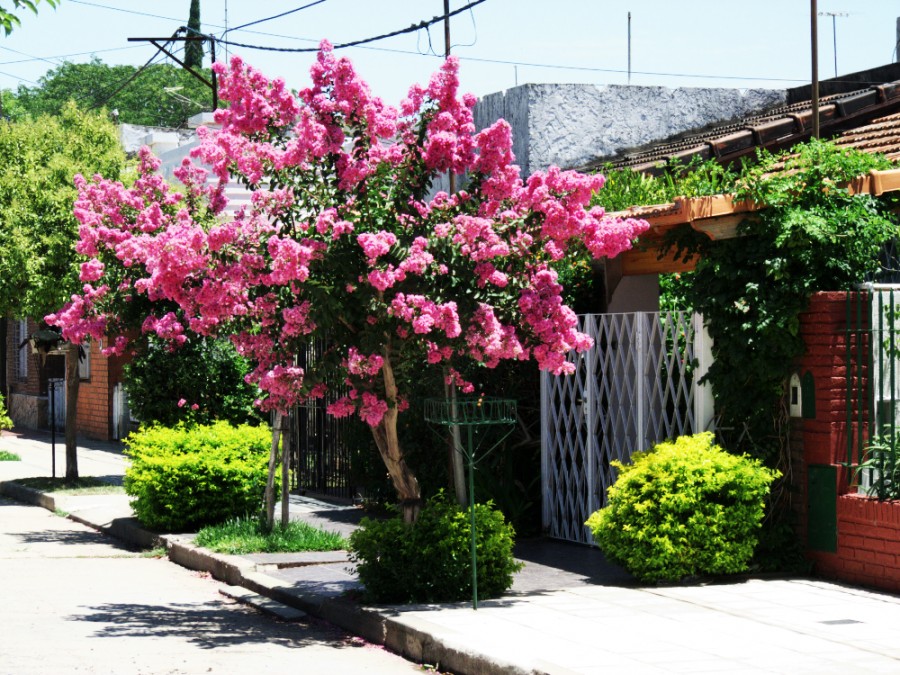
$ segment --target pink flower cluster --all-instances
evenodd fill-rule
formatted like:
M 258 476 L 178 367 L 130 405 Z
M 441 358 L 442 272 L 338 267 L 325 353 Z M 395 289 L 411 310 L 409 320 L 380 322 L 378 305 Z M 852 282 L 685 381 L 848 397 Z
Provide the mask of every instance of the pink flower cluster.
M 603 186 L 603 178 L 550 168 L 523 181 L 513 159 L 511 127 L 501 120 L 476 135 L 472 114 L 475 97 L 459 96 L 458 61 L 449 58 L 425 88 L 414 86 L 398 111 L 375 98 L 347 59 L 337 57 L 324 41 L 307 88 L 294 97 L 280 80 L 269 80 L 236 57 L 226 66 L 217 63 L 221 96 L 231 105 L 215 113 L 222 130 L 203 130 L 193 157 L 205 166 L 184 163 L 175 173 L 185 187 L 184 195 L 170 189 L 157 172 L 159 161 L 143 150 L 134 185 L 77 177 L 78 252 L 89 258 L 81 266 L 82 292 L 48 320 L 62 327 L 69 340 L 115 333 L 107 348 L 122 353 L 130 330 L 141 328 L 177 345 L 193 334 L 225 334 L 254 365 L 248 379 L 260 388 L 263 409 L 281 409 L 326 394 L 326 381 L 345 383 L 347 393 L 327 406 L 333 416 L 356 414 L 375 427 L 389 410 L 407 405 L 389 382 L 398 371 L 396 360 L 415 354 L 447 369 L 449 381 L 468 393 L 475 389 L 454 366 L 469 358 L 494 368 L 501 360 L 535 358 L 541 368 L 558 374 L 572 370 L 566 354 L 590 347 L 590 340 L 580 332 L 550 263 L 564 258 L 574 245 L 597 257 L 617 255 L 648 227 L 642 220 L 617 221 L 589 204 L 592 194 Z M 466 190 L 424 198 L 430 182 L 445 170 L 467 175 Z M 237 177 L 255 189 L 250 203 L 227 216 L 224 186 Z M 325 357 L 298 365 L 295 358 L 311 341 L 324 339 L 331 346 Z M 125 306 L 138 299 L 152 308 L 139 326 L 124 325 Z M 338 380 L 329 380 L 328 365 L 339 368 Z M 208 170 L 219 180 L 209 184 Z

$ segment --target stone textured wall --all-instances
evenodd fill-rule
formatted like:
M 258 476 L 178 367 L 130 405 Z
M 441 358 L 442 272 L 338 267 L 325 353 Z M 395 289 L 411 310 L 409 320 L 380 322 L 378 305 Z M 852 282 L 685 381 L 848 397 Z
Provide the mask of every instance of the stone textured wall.
M 475 107 L 475 121 L 478 128 L 485 128 L 501 117 L 507 120 L 513 128 L 515 155 L 524 175 L 555 165 L 565 168 L 577 168 L 597 159 L 614 155 L 623 150 L 666 139 L 687 131 L 749 115 L 784 103 L 786 94 L 784 90 L 643 87 L 615 85 L 600 87 L 591 85 L 529 84 L 486 96 Z

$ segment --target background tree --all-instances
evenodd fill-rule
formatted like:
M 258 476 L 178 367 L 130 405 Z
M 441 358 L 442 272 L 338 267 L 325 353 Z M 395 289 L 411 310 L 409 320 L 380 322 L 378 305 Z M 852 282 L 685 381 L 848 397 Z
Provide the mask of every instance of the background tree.
M 199 41 L 189 41 L 185 43 L 185 56 L 184 61 L 186 65 L 196 70 L 202 69 L 203 51 L 203 42 Z M 187 37 L 195 37 L 199 35 L 201 31 L 200 6 L 200 0 L 191 0 L 189 16 L 187 27 L 188 31 Z
M 457 61 L 451 57 L 425 88 L 414 86 L 398 111 L 372 96 L 347 59 L 337 58 L 324 42 L 308 88 L 293 96 L 279 79 L 271 82 L 235 57 L 228 71 L 218 63 L 222 98 L 232 105 L 215 113 L 222 131 L 201 130 L 202 143 L 196 155 L 215 171 L 220 184 L 209 187 L 205 170 L 186 164 L 175 174 L 185 185 L 185 196 L 174 194 L 155 172 L 159 162 L 142 150 L 140 175 L 131 190 L 114 181 L 89 182 L 81 177 L 76 213 L 83 226 L 78 251 L 90 257 L 82 266 L 83 293 L 49 319 L 76 343 L 89 335 L 117 335 L 107 350 L 125 350 L 130 317 L 139 318 L 142 329 L 178 345 L 189 341 L 189 333 L 227 335 L 254 366 L 247 378 L 262 389 L 261 408 L 282 413 L 297 403 L 323 397 L 330 386 L 345 384 L 345 394 L 327 408 L 336 417 L 358 414 L 369 426 L 408 520 L 414 519 L 422 496 L 417 479 L 406 462 L 398 437 L 398 415 L 407 408 L 408 386 L 428 365 L 445 370 L 448 380 L 470 394 L 475 387 L 461 376 L 460 365 L 475 362 L 492 369 L 503 360 L 535 360 L 540 368 L 559 374 L 574 370 L 566 354 L 589 347 L 592 339 L 577 331 L 577 316 L 562 302 L 562 288 L 551 265 L 572 250 L 587 249 L 594 257 L 618 255 L 648 226 L 644 221 L 618 221 L 587 205 L 604 178 L 551 169 L 522 179 L 513 161 L 510 125 L 502 120 L 476 135 L 472 115 L 475 97 L 458 95 Z M 250 206 L 232 218 L 223 217 L 224 185 L 234 174 L 255 192 Z M 448 171 L 469 176 L 465 191 L 428 197 L 433 178 Z M 324 340 L 328 346 L 322 359 L 301 368 L 294 359 L 313 340 Z
M 88 63 L 79 64 L 68 62 L 48 71 L 35 87 L 19 86 L 15 96 L 15 103 L 18 108 L 34 117 L 44 114 L 58 115 L 69 100 L 74 100 L 82 109 L 89 110 L 104 108 L 118 111 L 118 121 L 124 123 L 175 128 L 185 127 L 188 118 L 199 112 L 211 110 L 212 98 L 208 87 L 181 68 L 170 64 L 154 64 L 145 69 L 133 80 L 128 82 L 139 69 L 131 65 L 108 65 L 95 57 Z
M 243 379 L 250 369 L 247 360 L 240 356 L 229 340 L 195 336 L 174 352 L 165 341 L 152 338 L 140 346 L 133 360 L 125 366 L 125 386 L 132 412 L 141 423 L 174 426 L 179 422 L 207 424 L 220 420 L 225 420 L 235 425 L 260 423 L 262 419 L 253 404 L 258 395 L 258 390 Z
M 14 122 L 0 121 L 0 279 L 0 316 L 21 319 L 42 317 L 65 302 L 82 287 L 79 281 L 79 261 L 73 246 L 78 237 L 78 223 L 71 210 L 77 193 L 73 180 L 76 174 L 84 173 L 122 176 L 124 158 L 114 126 L 97 113 L 90 114 L 69 103 L 58 117 L 43 116 L 37 119 Z M 78 380 L 76 351 L 67 355 L 68 378 L 66 436 L 68 478 L 77 477 L 77 461 L 75 441 L 75 417 Z
M 20 20 L 14 11 L 11 11 L 4 6 L 8 6 L 8 2 L 4 1 L 0 7 L 0 24 L 6 35 L 9 35 L 16 26 L 20 25 Z M 41 0 L 12 0 L 12 8 L 15 10 L 23 8 L 29 9 L 36 14 L 37 12 L 37 5 Z M 49 5 L 55 8 L 58 4 L 60 0 L 44 0 Z

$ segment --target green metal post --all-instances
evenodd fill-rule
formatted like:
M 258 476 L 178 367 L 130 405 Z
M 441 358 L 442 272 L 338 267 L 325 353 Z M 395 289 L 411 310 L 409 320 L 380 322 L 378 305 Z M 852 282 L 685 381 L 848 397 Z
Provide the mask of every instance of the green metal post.
M 472 426 L 468 426 L 468 477 L 471 541 L 470 545 L 471 549 L 472 581 L 472 601 L 473 609 L 477 611 L 478 603 L 477 568 L 476 535 L 475 506 L 474 489 L 474 461 L 473 430 Z

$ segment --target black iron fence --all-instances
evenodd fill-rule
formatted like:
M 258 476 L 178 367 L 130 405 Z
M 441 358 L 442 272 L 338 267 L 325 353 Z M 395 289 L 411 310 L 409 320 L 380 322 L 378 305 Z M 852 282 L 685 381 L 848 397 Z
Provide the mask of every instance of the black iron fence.
M 349 499 L 355 497 L 355 490 L 351 482 L 351 455 L 346 431 L 349 423 L 344 419 L 337 419 L 325 413 L 327 405 L 344 394 L 340 388 L 329 388 L 329 393 L 325 399 L 319 399 L 295 408 L 292 413 L 290 427 L 290 448 L 292 475 L 292 489 L 330 497 Z M 298 364 L 305 368 L 322 357 L 325 347 L 324 343 L 319 341 L 309 346 L 305 353 L 298 354 Z
M 847 463 L 852 469 L 850 478 L 859 483 L 861 490 L 883 499 L 900 497 L 900 440 L 897 433 L 900 420 L 900 285 L 868 283 L 847 295 L 846 379 Z

